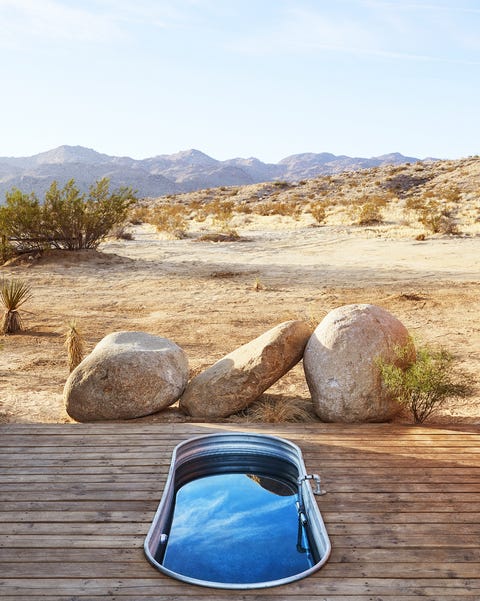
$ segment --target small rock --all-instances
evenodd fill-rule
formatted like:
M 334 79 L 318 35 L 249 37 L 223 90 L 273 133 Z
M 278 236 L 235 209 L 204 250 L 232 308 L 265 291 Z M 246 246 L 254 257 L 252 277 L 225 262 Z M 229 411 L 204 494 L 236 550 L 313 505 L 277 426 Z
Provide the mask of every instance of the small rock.
M 179 403 L 180 408 L 191 416 L 207 418 L 225 417 L 245 408 L 260 397 L 262 393 L 293 367 L 302 357 L 304 349 L 312 330 L 306 322 L 294 320 L 282 323 L 250 342 L 238 348 L 192 379 L 188 385 Z
M 333 422 L 378 422 L 390 420 L 399 411 L 400 406 L 388 393 L 383 386 L 379 369 L 376 364 L 377 358 L 381 357 L 386 361 L 400 364 L 394 349 L 409 344 L 409 332 L 398 319 L 382 308 L 368 304 L 355 304 L 340 307 L 330 312 L 317 327 L 307 344 L 304 355 L 304 371 L 316 413 L 322 421 Z M 414 351 L 412 344 L 412 356 Z
M 64 396 L 67 413 L 75 420 L 83 422 L 136 418 L 157 412 L 177 401 L 184 389 L 188 380 L 188 361 L 184 351 L 173 342 L 167 339 L 141 332 L 116 332 L 106 336 L 69 376 L 64 389 Z

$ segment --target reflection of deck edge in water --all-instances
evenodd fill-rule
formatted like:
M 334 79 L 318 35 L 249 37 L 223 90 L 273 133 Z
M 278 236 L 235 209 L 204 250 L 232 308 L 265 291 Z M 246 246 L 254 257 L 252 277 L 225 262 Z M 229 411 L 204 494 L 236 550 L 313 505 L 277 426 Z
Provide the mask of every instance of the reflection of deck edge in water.
M 240 589 L 269 587 L 294 581 L 309 575 L 320 568 L 327 561 L 330 551 L 330 543 L 310 485 L 306 480 L 306 473 L 300 449 L 291 442 L 272 436 L 245 433 L 210 435 L 191 439 L 175 447 L 165 490 L 145 543 L 145 553 L 150 562 L 163 573 L 186 582 L 218 588 Z M 186 561 L 183 566 L 176 556 L 172 562 L 164 562 L 164 554 L 171 543 L 170 534 L 177 496 L 184 486 L 195 481 L 206 482 L 213 476 L 229 476 L 233 474 L 255 474 L 260 478 L 267 478 L 291 490 L 289 526 L 290 532 L 292 525 L 298 528 L 295 541 L 298 552 L 312 559 L 299 562 L 300 567 L 285 568 L 288 557 L 284 558 L 279 544 L 267 545 L 264 539 L 261 548 L 263 553 L 268 545 L 275 555 L 262 559 L 275 565 L 275 570 L 264 573 L 257 569 L 257 580 L 246 579 L 239 571 L 235 572 L 233 563 L 222 566 L 211 561 L 203 576 L 200 561 L 198 574 L 192 566 L 186 568 L 189 558 L 194 557 L 202 531 L 198 529 L 195 543 L 195 529 L 192 536 L 186 531 L 182 532 Z M 275 521 L 268 524 L 270 533 L 276 534 Z M 235 521 L 235 497 L 231 495 L 233 509 L 231 517 Z M 248 538 L 248 533 L 239 528 L 237 532 L 240 540 L 244 535 Z M 187 500 L 183 510 L 187 516 L 189 506 Z M 181 555 L 182 547 L 171 545 Z M 263 495 L 254 491 L 254 497 Z M 252 550 L 250 554 L 254 560 L 255 554 Z

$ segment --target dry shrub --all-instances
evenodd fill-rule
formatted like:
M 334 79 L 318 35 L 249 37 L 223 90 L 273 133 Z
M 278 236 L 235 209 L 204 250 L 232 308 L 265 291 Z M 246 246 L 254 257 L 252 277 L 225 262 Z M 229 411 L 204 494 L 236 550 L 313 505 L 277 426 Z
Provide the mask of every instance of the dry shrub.
M 449 202 L 458 203 L 461 198 L 461 192 L 460 188 L 456 185 L 451 185 L 450 187 L 446 187 L 440 190 L 440 194 L 442 198 Z
M 164 204 L 151 209 L 149 218 L 149 222 L 156 227 L 157 231 L 162 231 L 170 234 L 177 238 L 181 238 L 185 237 L 187 226 L 187 212 L 185 206 L 178 204 L 171 205 L 169 204 Z
M 291 422 L 295 423 L 316 421 L 313 411 L 306 402 L 298 399 L 292 399 L 291 397 L 271 395 L 263 395 L 261 399 L 246 409 L 243 414 L 248 421 L 267 423 L 280 423 Z
M 22 331 L 22 321 L 18 309 L 31 298 L 31 288 L 29 284 L 22 280 L 11 279 L 11 280 L 3 279 L 0 285 L 0 298 L 5 310 L 2 320 L 1 327 L 2 334 L 13 334 Z
M 110 233 L 111 237 L 117 240 L 123 240 L 130 241 L 134 239 L 132 232 L 128 230 L 125 224 L 121 224 L 123 225 L 118 225 L 113 228 Z
M 240 236 L 236 230 L 232 229 L 225 232 L 208 233 L 202 235 L 195 240 L 202 242 L 208 241 L 211 242 L 236 242 L 242 240 L 241 236 Z
M 319 223 L 324 223 L 326 218 L 326 212 L 328 205 L 325 201 L 318 201 L 316 202 L 311 202 L 309 206 L 309 211 L 314 219 Z
M 73 320 L 68 324 L 68 328 L 65 337 L 65 346 L 67 350 L 67 360 L 70 372 L 72 372 L 81 362 L 84 356 L 84 341 L 75 321 Z
M 437 201 L 432 199 L 425 203 L 419 210 L 419 222 L 429 231 L 433 233 L 452 234 L 458 234 L 459 232 L 458 228 L 448 208 Z
M 227 200 L 220 200 L 216 199 L 204 207 L 212 217 L 215 224 L 223 228 L 227 226 L 233 215 L 234 202 Z
M 261 280 L 261 279 L 258 275 L 255 279 L 253 286 L 253 289 L 258 292 L 259 291 L 265 289 L 265 287 Z
M 140 225 L 144 223 L 148 223 L 150 218 L 150 209 L 145 206 L 136 206 L 129 210 L 128 217 L 127 217 L 129 222 L 133 225 Z
M 373 225 L 383 223 L 384 219 L 380 207 L 374 203 L 369 201 L 362 204 L 353 206 L 350 212 L 350 215 L 354 222 L 354 224 L 362 226 Z
M 412 196 L 408 196 L 405 201 L 404 210 L 407 213 L 415 212 L 421 210 L 425 203 L 424 197 Z
M 301 204 L 295 201 L 276 201 L 268 200 L 270 201 L 259 202 L 254 208 L 254 213 L 263 216 L 270 216 L 275 215 L 286 216 L 298 219 L 301 213 Z
M 252 214 L 253 210 L 251 204 L 244 202 L 243 202 L 236 206 L 236 212 L 240 214 Z

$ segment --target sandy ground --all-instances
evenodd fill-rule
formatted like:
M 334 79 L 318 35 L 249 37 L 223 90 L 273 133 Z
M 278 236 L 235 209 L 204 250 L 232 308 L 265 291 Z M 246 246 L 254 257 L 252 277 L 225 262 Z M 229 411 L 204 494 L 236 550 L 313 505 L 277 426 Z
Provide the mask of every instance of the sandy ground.
M 480 373 L 480 237 L 434 237 L 423 241 L 391 234 L 387 228 L 312 227 L 297 221 L 263 218 L 237 227 L 242 241 L 222 243 L 199 242 L 194 239 L 166 240 L 149 225 L 136 226 L 133 241 L 112 241 L 102 244 L 100 252 L 63 253 L 61 257 L 30 258 L 20 265 L 1 267 L 2 275 L 28 280 L 34 293 L 23 313 L 25 332 L 4 338 L 0 356 L 0 422 L 70 422 L 63 408 L 62 391 L 68 372 L 63 338 L 68 322 L 75 318 L 90 351 L 103 336 L 117 330 L 140 330 L 169 338 L 186 350 L 193 375 L 234 349 L 286 319 L 303 318 L 318 323 L 332 308 L 360 301 L 380 305 L 400 318 L 418 342 L 442 344 L 458 358 L 458 364 L 474 382 Z M 455 424 L 480 424 L 480 385 L 476 382 L 474 395 L 460 404 L 450 404 L 430 423 Z M 267 394 L 309 402 L 309 395 L 300 364 L 270 389 Z M 170 410 L 144 420 L 186 420 L 176 410 Z

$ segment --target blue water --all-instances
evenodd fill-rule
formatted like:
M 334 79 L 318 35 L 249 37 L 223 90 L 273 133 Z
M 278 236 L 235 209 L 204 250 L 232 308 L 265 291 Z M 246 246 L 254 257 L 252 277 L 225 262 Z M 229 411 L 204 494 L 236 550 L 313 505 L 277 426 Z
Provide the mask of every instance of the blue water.
M 174 513 L 165 553 L 162 562 L 165 567 L 179 574 L 210 582 L 239 584 L 269 582 L 301 573 L 313 565 L 314 561 L 307 549 L 308 545 L 305 531 L 299 524 L 298 512 L 295 503 L 297 499 L 296 490 L 276 480 L 245 474 L 218 474 L 188 482 L 177 493 Z

